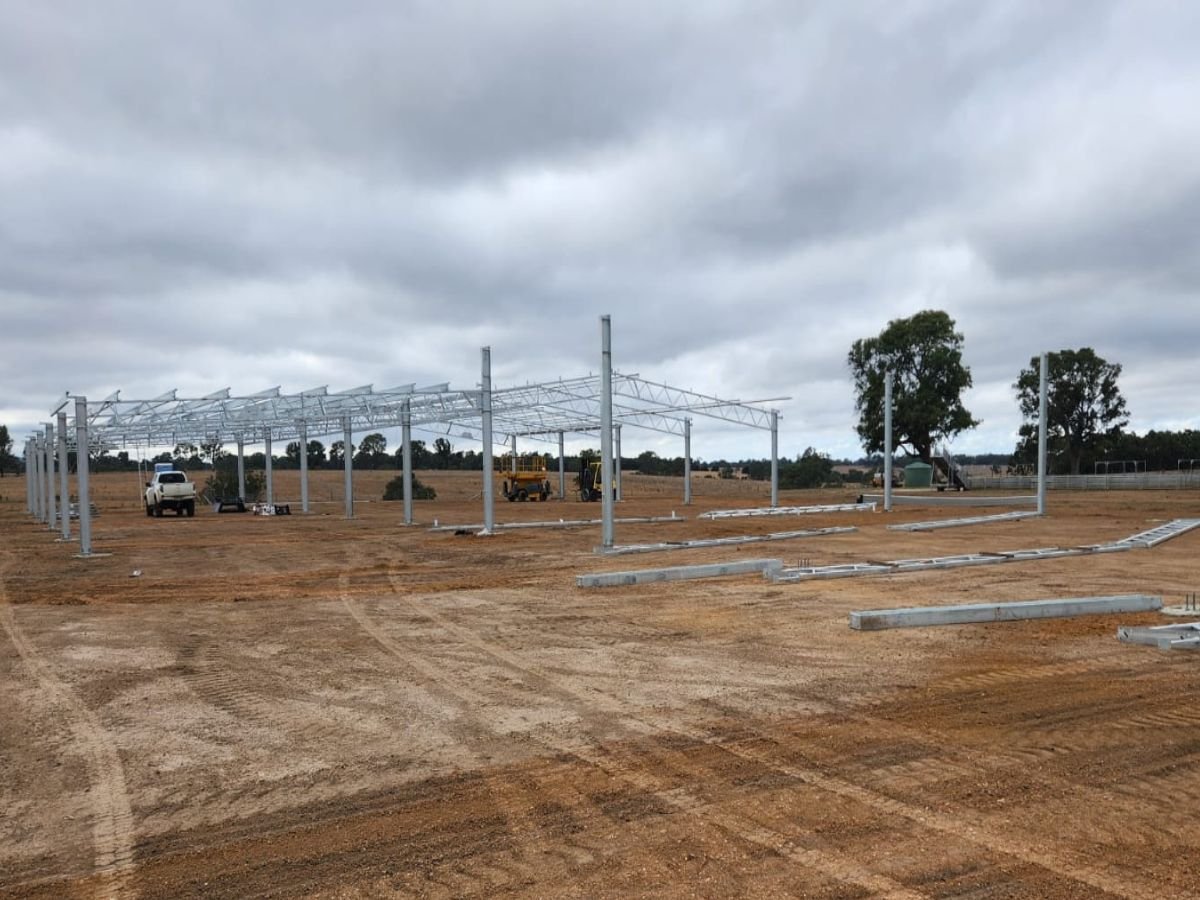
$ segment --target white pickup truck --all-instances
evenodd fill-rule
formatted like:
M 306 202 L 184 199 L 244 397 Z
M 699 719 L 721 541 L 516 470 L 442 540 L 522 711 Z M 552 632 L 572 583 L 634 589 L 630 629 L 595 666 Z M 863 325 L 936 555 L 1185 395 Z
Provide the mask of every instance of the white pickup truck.
M 165 510 L 173 509 L 177 516 L 186 514 L 189 518 L 195 515 L 196 492 L 194 483 L 188 481 L 185 473 L 177 471 L 162 471 L 155 473 L 151 481 L 147 482 L 147 488 L 145 494 L 145 508 L 147 516 L 161 517 Z

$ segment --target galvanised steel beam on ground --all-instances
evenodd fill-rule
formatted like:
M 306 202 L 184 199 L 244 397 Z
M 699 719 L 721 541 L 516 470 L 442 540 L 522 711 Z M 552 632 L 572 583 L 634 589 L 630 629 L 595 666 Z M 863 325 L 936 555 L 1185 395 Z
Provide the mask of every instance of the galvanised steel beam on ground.
M 1123 539 L 1115 543 L 1132 545 L 1150 548 L 1179 536 L 1200 526 L 1200 519 L 1194 518 L 1178 519 Z
M 768 507 L 716 510 L 703 513 L 697 518 L 712 519 L 813 514 L 839 512 L 873 511 L 876 509 L 876 503 L 867 503 L 816 505 L 783 507 Z
M 571 520 L 561 518 L 557 520 L 547 521 L 496 523 L 493 527 L 495 531 L 529 529 L 564 529 L 600 525 L 603 519 L 579 519 Z M 685 517 L 681 517 L 673 513 L 669 516 L 619 517 L 614 520 L 617 524 L 650 524 L 679 523 L 687 521 Z M 438 524 L 429 528 L 429 532 L 447 532 L 474 531 L 480 534 L 488 534 L 492 532 L 485 532 L 483 524 Z
M 947 528 L 1025 519 L 1040 516 L 1040 512 L 1032 511 L 1018 511 L 989 515 L 899 524 L 887 525 L 889 530 L 916 532 L 943 529 Z
M 709 548 L 723 546 L 734 546 L 752 543 L 790 540 L 856 532 L 856 527 L 828 527 L 824 528 L 772 533 L 764 535 L 746 535 L 645 544 L 618 545 L 603 551 L 604 555 L 624 555 L 628 554 Z

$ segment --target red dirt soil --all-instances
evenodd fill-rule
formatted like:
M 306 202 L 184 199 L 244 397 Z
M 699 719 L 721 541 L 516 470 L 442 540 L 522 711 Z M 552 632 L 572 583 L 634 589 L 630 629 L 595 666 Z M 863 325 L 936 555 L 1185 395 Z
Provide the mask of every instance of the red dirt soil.
M 1194 897 L 1200 799 L 1200 655 L 1117 643 L 1117 624 L 1161 624 L 1165 616 L 1144 614 L 861 633 L 846 626 L 851 609 L 1130 593 L 1162 594 L 1170 605 L 1198 588 L 1199 532 L 1128 553 L 787 585 L 752 576 L 596 590 L 575 587 L 577 573 L 767 557 L 818 564 L 1106 542 L 1200 511 L 1193 492 L 1051 493 L 1049 517 L 919 533 L 887 531 L 886 524 L 994 511 L 902 508 L 895 512 L 700 520 L 703 510 L 765 504 L 765 485 L 697 479 L 695 505 L 684 508 L 679 481 L 628 475 L 618 516 L 685 514 L 685 523 L 617 526 L 621 545 L 853 524 L 854 534 L 609 558 L 595 555 L 599 527 L 507 531 L 489 537 L 427 530 L 429 524 L 481 523 L 478 473 L 419 472 L 440 498 L 415 504 L 420 526 L 403 527 L 400 504 L 377 501 L 395 471 L 357 474 L 355 519 L 343 519 L 340 472 L 313 473 L 313 514 L 300 516 L 296 472 L 276 472 L 276 494 L 298 514 L 145 518 L 135 474 L 95 475 L 94 559 L 83 560 L 25 513 L 22 480 L 0 481 L 0 793 L 0 897 L 381 897 Z M 498 503 L 500 522 L 597 518 L 599 503 Z M 850 491 L 784 493 L 785 505 L 853 502 Z

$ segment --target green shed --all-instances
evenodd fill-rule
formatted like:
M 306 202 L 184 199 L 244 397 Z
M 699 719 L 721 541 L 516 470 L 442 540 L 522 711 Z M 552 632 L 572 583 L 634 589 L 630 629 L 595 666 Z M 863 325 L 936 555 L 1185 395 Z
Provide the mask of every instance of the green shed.
M 904 466 L 905 480 L 905 487 L 930 487 L 932 482 L 933 467 L 925 462 L 917 461 Z

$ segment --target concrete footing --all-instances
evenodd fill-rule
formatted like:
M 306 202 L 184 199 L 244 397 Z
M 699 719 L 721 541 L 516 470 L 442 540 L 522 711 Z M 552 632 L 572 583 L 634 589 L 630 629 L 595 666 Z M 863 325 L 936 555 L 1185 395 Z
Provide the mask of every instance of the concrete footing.
M 616 572 L 587 574 L 576 576 L 576 587 L 597 587 L 620 586 L 669 581 L 689 580 L 752 573 L 760 573 L 781 568 L 783 563 L 777 559 L 758 559 L 731 562 Z
M 880 630 L 896 628 L 994 622 L 1033 619 L 1070 617 L 1082 615 L 1150 611 L 1162 608 L 1162 596 L 1133 594 L 1098 597 L 1068 598 L 998 603 L 856 611 L 849 613 L 850 628 L 857 630 Z

